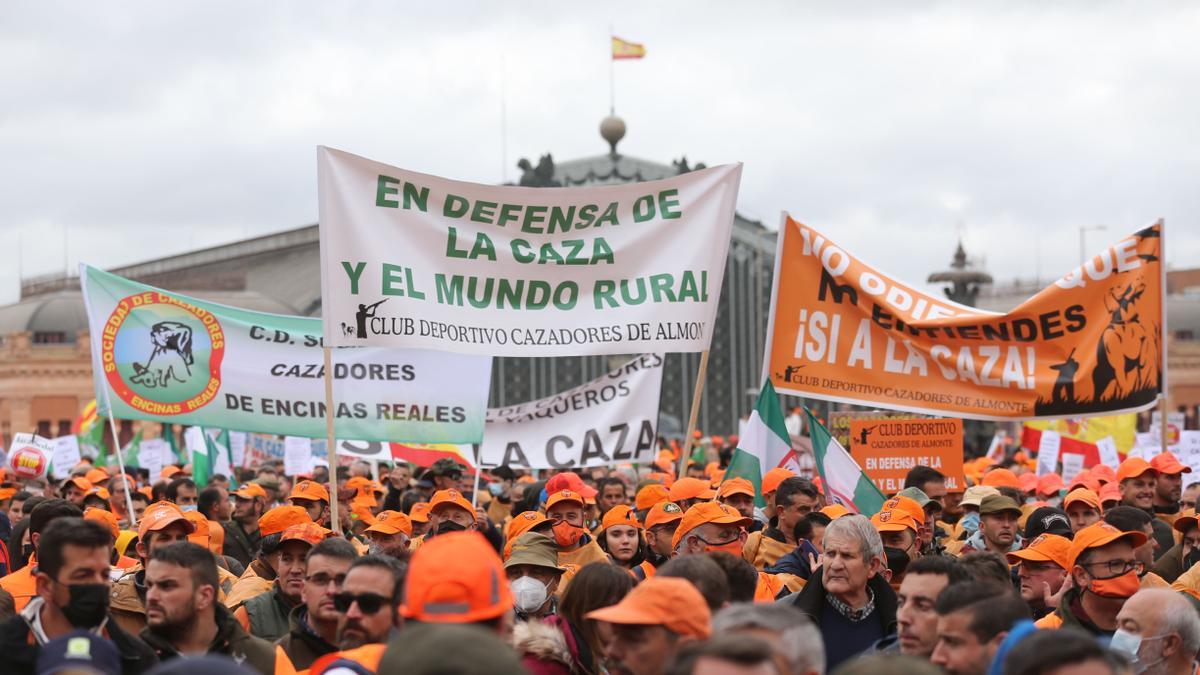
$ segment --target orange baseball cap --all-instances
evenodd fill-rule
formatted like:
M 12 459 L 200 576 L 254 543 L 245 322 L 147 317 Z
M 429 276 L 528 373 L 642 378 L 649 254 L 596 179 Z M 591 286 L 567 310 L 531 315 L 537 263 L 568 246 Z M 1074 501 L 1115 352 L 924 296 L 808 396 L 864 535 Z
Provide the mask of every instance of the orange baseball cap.
M 1094 491 L 1090 489 L 1081 487 L 1075 489 L 1068 493 L 1063 502 L 1063 508 L 1065 509 L 1075 503 L 1083 503 L 1092 507 L 1098 510 L 1102 508 L 1101 500 L 1098 494 Z
M 93 484 L 85 478 L 81 476 L 73 476 L 64 481 L 62 486 L 64 490 L 69 485 L 73 485 L 83 492 L 87 492 L 93 489 Z
M 0 487 L 0 501 L 8 500 L 14 496 L 17 492 L 19 488 L 13 487 Z
M 170 479 L 177 474 L 184 472 L 180 467 L 173 465 L 169 465 L 160 470 L 160 479 Z
M 653 506 L 648 512 L 645 519 L 644 528 L 648 530 L 654 527 L 661 525 L 680 521 L 683 517 L 683 510 L 675 503 L 668 501 L 664 501 Z
M 724 478 L 725 470 L 716 470 L 711 477 L 711 487 L 716 488 L 723 482 Z
M 210 544 L 210 529 L 209 522 L 205 516 L 198 511 L 189 511 L 184 513 L 184 517 L 193 524 L 194 529 L 193 533 L 188 535 L 188 540 L 205 548 L 208 549 Z
M 430 539 L 416 550 L 410 562 L 405 584 L 405 601 L 399 610 L 405 618 L 431 623 L 472 623 L 493 619 L 507 613 L 513 606 L 513 600 L 502 561 L 484 537 L 476 532 L 450 532 Z
M 369 526 L 376 522 L 376 516 L 372 511 L 372 507 L 370 504 L 360 501 L 357 498 L 350 503 L 351 516 L 353 520 L 357 520 L 365 523 Z
M 102 469 L 96 468 L 88 471 L 84 476 L 86 479 L 94 485 L 101 482 L 106 481 L 110 478 L 108 472 Z
M 712 488 L 709 481 L 697 478 L 683 477 L 674 482 L 669 490 L 669 499 L 676 502 L 686 499 L 701 499 L 708 500 L 716 497 L 716 493 Z
M 1037 478 L 1036 487 L 1037 494 L 1040 496 L 1048 496 L 1053 495 L 1060 491 L 1064 486 L 1063 480 L 1059 474 L 1055 473 L 1049 473 Z
M 1173 475 L 1192 472 L 1191 468 L 1181 463 L 1172 452 L 1168 451 L 1157 455 L 1150 460 L 1150 466 L 1160 473 Z
M 683 515 L 679 526 L 672 539 L 672 548 L 677 548 L 683 537 L 692 530 L 706 524 L 725 524 L 746 527 L 752 523 L 752 519 L 743 517 L 740 513 L 731 507 L 717 502 L 699 502 L 688 509 Z
M 641 529 L 642 525 L 637 519 L 634 509 L 626 505 L 617 505 L 608 510 L 604 516 L 600 528 L 594 533 L 598 536 L 608 528 L 619 525 L 626 525 Z
M 323 485 L 311 480 L 303 480 L 296 483 L 289 495 L 288 499 L 302 499 L 316 501 L 324 501 L 327 505 L 330 501 L 328 489 Z
M 1157 471 L 1147 461 L 1139 457 L 1130 457 L 1122 461 L 1118 467 L 1116 475 L 1117 483 L 1123 482 L 1125 480 L 1139 477 L 1150 471 Z
M 1189 530 L 1200 525 L 1200 519 L 1193 515 L 1178 517 L 1173 524 L 1173 529 L 1181 533 L 1185 533 Z
M 778 488 L 781 482 L 788 478 L 796 476 L 796 474 L 790 470 L 781 467 L 777 467 L 768 471 L 764 476 L 762 480 L 762 491 L 764 495 L 774 493 Z
M 660 484 L 649 484 L 640 489 L 637 493 L 635 499 L 635 505 L 637 510 L 642 511 L 648 510 L 656 504 L 665 501 L 669 501 L 669 490 L 664 486 Z
M 1034 539 L 1026 548 L 1006 554 L 1009 564 L 1015 565 L 1022 561 L 1051 562 L 1064 569 L 1069 569 L 1073 566 L 1071 553 L 1072 545 L 1072 540 L 1059 535 L 1044 533 Z
M 1099 492 L 1101 485 L 1100 481 L 1091 474 L 1090 470 L 1084 469 L 1075 475 L 1067 486 L 1069 491 L 1073 491 L 1077 488 L 1082 487 L 1097 493 Z
M 567 490 L 571 491 L 583 496 L 584 498 L 595 497 L 597 493 L 596 489 L 589 486 L 574 472 L 564 472 L 551 477 L 546 483 L 545 488 L 547 495 L 552 495 L 560 491 Z
M 246 499 L 260 498 L 267 499 L 268 495 L 263 487 L 257 483 L 250 482 L 243 484 L 236 490 L 232 493 L 236 497 Z
M 144 512 L 139 524 L 138 536 L 141 541 L 145 542 L 147 533 L 159 531 L 176 522 L 183 522 L 187 527 L 189 534 L 195 531 L 195 525 L 188 520 L 180 508 L 172 502 L 160 501 L 148 506 Z
M 289 541 L 301 541 L 310 545 L 314 546 L 321 541 L 330 535 L 333 531 L 311 522 L 292 525 L 283 530 L 280 540 L 280 544 Z
M 364 476 L 356 476 L 348 479 L 344 485 L 344 489 L 352 489 L 360 491 L 371 489 L 372 480 Z
M 752 498 L 756 497 L 754 488 L 748 479 L 737 477 L 728 479 L 721 483 L 720 487 L 717 492 L 717 498 L 722 499 L 737 494 L 745 495 Z
M 718 461 L 714 461 L 709 463 L 705 466 L 704 473 L 706 477 L 713 478 L 718 471 L 720 471 L 720 466 Z
M 1020 481 L 1012 471 L 1007 469 L 1000 468 L 989 471 L 983 475 L 981 484 L 984 486 L 999 487 L 1008 487 L 1021 489 Z
M 1117 474 L 1113 467 L 1103 464 L 1097 464 L 1090 469 L 1090 473 L 1094 478 L 1103 483 L 1112 482 L 1118 482 Z
M 692 583 L 681 578 L 666 577 L 659 575 L 648 579 L 637 585 L 616 605 L 589 612 L 585 618 L 611 623 L 634 625 L 659 625 L 674 633 L 700 639 L 707 639 L 711 633 L 711 614 L 704 598 Z
M 1137 531 L 1124 532 L 1104 521 L 1100 521 L 1081 529 L 1075 533 L 1065 568 L 1069 570 L 1073 568 L 1079 555 L 1088 549 L 1102 547 L 1122 539 L 1128 539 L 1130 544 L 1135 548 L 1145 544 L 1148 539 L 1146 535 Z
M 261 536 L 265 537 L 273 534 L 282 532 L 290 526 L 313 522 L 305 509 L 298 506 L 286 505 L 273 508 L 262 515 L 258 520 Z
M 568 490 L 561 490 L 550 495 L 545 505 L 547 511 L 552 507 L 560 503 L 567 502 L 578 503 L 582 508 L 585 504 L 584 497 L 574 491 Z
M 656 481 L 669 488 L 675 482 L 675 477 L 673 473 L 669 472 L 658 472 L 654 472 L 647 474 L 646 479 Z
M 99 523 L 109 529 L 115 541 L 120 534 L 119 524 L 115 514 L 107 510 L 95 507 L 89 507 L 84 510 L 83 519 Z
M 1032 493 L 1036 491 L 1040 477 L 1033 473 L 1025 473 L 1018 476 L 1019 490 L 1024 493 Z
M 871 522 L 879 532 L 896 532 L 910 529 L 915 533 L 919 531 L 921 525 L 906 511 L 902 509 L 884 509 L 870 518 Z
M 1110 482 L 1103 485 L 1100 490 L 1099 497 L 1102 504 L 1111 501 L 1121 502 L 1122 496 L 1118 484 L 1114 482 Z
M 463 509 L 474 516 L 475 510 L 470 501 L 466 500 L 459 491 L 452 489 L 447 489 L 435 492 L 430 503 L 430 513 L 435 512 L 444 507 L 454 507 Z
M 506 560 L 511 554 L 511 549 L 513 544 L 519 536 L 544 523 L 550 523 L 549 519 L 543 514 L 537 511 L 525 511 L 513 517 L 509 523 L 506 530 L 504 556 Z
M 897 495 L 886 500 L 883 505 L 881 510 L 903 511 L 912 517 L 919 527 L 925 525 L 925 512 L 921 504 L 914 499 L 901 495 Z
M 420 502 L 413 505 L 410 510 L 409 516 L 411 521 L 415 523 L 429 523 L 429 517 L 430 503 L 426 502 Z
M 404 534 L 411 537 L 412 535 L 412 523 L 408 516 L 399 511 L 391 510 L 385 510 L 374 516 L 374 523 L 364 531 L 388 535 Z
M 852 513 L 852 512 L 841 504 L 830 504 L 818 510 L 833 520 Z
M 145 486 L 136 490 L 137 492 L 145 496 L 149 500 L 153 499 L 153 488 L 150 486 Z
M 96 486 L 87 491 L 84 497 L 96 496 L 106 501 L 111 499 L 111 494 L 107 488 L 100 486 Z

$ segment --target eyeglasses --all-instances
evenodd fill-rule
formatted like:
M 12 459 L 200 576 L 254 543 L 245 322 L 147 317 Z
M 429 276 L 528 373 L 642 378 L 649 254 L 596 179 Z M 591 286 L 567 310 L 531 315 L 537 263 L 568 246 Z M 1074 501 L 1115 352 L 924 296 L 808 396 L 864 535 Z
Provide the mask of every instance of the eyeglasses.
M 353 604 L 357 603 L 361 611 L 366 614 L 373 614 L 379 611 L 384 605 L 389 603 L 390 599 L 379 594 L 371 593 L 354 594 L 347 592 L 334 594 L 333 599 L 334 608 L 340 613 L 346 613 Z
M 1106 579 L 1120 576 L 1134 570 L 1140 575 L 1146 566 L 1141 561 L 1123 560 L 1112 560 L 1105 562 L 1101 562 L 1085 563 L 1081 565 L 1091 572 L 1091 568 L 1097 566 L 1104 566 L 1100 569 L 1107 571 L 1109 575 L 1097 577 L 1099 579 Z
M 306 581 L 313 584 L 318 587 L 326 587 L 332 581 L 336 586 L 340 588 L 347 576 L 344 574 L 332 576 L 324 573 L 319 573 L 307 577 Z

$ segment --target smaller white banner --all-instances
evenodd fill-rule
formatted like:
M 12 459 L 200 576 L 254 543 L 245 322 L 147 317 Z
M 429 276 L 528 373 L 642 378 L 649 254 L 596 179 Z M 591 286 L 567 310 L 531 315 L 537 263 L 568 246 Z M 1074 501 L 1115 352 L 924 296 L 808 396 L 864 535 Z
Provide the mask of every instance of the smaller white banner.
M 231 431 L 229 434 L 230 442 L 230 449 L 232 462 L 235 467 L 243 467 L 245 459 L 245 452 L 248 434 L 244 432 Z
M 1041 435 L 1038 452 L 1036 474 L 1043 475 L 1055 472 L 1057 466 L 1061 440 L 1060 433 L 1048 430 L 1044 430 Z
M 310 473 L 313 463 L 311 439 L 302 437 L 289 436 L 284 439 L 285 452 L 284 456 L 285 474 L 291 476 L 306 474 Z
M 70 476 L 71 471 L 81 460 L 81 453 L 78 438 L 73 434 L 52 439 L 53 447 L 52 474 L 55 479 L 61 480 Z
M 661 355 L 650 354 L 640 356 L 593 381 L 548 398 L 498 409 L 489 409 L 480 456 L 480 466 L 487 467 L 506 465 L 517 468 L 560 469 L 652 462 L 657 454 L 656 430 L 664 360 Z
M 1096 442 L 1100 463 L 1116 469 L 1121 462 L 1116 443 L 1112 436 L 1106 436 Z
M 142 440 L 138 453 L 138 461 L 139 467 L 148 471 L 150 482 L 156 482 L 162 470 L 166 464 L 175 462 L 170 446 L 165 439 Z
M 13 439 L 7 457 L 6 466 L 16 477 L 24 479 L 43 479 L 48 473 L 54 450 L 53 442 L 48 439 L 28 433 L 18 433 L 13 435 Z
M 1085 456 L 1077 453 L 1062 453 L 1062 477 L 1064 482 L 1069 484 L 1084 467 Z

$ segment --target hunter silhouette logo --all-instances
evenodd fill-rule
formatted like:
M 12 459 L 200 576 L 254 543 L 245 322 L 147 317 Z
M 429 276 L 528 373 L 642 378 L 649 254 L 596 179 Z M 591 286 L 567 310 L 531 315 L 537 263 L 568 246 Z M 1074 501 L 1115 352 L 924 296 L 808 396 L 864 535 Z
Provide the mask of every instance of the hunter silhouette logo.
M 163 293 L 150 291 L 121 299 L 103 327 L 101 343 L 101 359 L 106 378 L 114 393 L 124 402 L 138 411 L 154 415 L 171 416 L 195 411 L 215 399 L 221 384 L 220 369 L 225 347 L 225 337 L 219 321 L 210 312 Z

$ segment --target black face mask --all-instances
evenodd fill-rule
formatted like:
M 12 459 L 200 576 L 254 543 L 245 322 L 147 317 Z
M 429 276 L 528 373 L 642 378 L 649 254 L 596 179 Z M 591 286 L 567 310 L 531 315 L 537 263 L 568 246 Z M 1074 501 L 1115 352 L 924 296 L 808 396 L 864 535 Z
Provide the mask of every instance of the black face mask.
M 23 544 L 21 551 L 25 561 L 28 561 L 31 557 L 34 551 L 34 548 L 32 544 Z
M 467 530 L 466 526 L 465 526 L 453 521 L 448 520 L 440 523 L 439 524 L 434 535 L 439 535 L 451 532 L 458 532 Z
M 1200 548 L 1194 549 L 1183 558 L 1183 566 L 1185 570 L 1189 569 L 1196 564 L 1200 562 Z
M 98 627 L 106 616 L 109 606 L 109 586 L 105 584 L 73 584 L 67 586 L 69 593 L 69 600 L 67 605 L 59 608 L 71 625 L 81 629 L 92 629 Z

